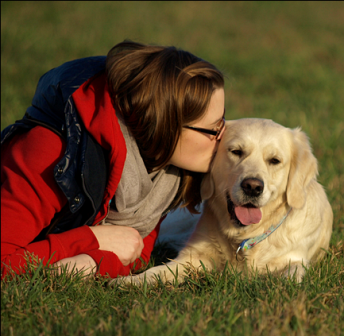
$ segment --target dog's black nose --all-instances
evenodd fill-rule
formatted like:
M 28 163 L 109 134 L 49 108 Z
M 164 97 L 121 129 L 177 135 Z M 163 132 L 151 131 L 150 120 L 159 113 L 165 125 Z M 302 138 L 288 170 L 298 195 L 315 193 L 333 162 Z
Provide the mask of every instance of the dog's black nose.
M 247 178 L 243 180 L 241 184 L 241 187 L 246 195 L 249 196 L 253 197 L 257 197 L 261 195 L 264 189 L 264 183 L 262 180 L 255 178 Z

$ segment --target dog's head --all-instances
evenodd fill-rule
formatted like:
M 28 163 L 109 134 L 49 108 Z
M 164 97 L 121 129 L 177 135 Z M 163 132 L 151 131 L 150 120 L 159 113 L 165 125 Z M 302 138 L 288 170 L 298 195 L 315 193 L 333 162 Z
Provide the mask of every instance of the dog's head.
M 266 119 L 241 119 L 226 122 L 226 129 L 211 168 L 211 172 L 206 175 L 202 183 L 201 192 L 203 199 L 226 197 L 228 210 L 241 224 L 246 225 L 260 222 L 262 215 L 261 209 L 274 201 L 280 204 L 286 202 L 293 208 L 302 208 L 306 199 L 307 187 L 311 180 L 317 176 L 317 161 L 313 155 L 306 135 L 298 129 L 291 130 Z

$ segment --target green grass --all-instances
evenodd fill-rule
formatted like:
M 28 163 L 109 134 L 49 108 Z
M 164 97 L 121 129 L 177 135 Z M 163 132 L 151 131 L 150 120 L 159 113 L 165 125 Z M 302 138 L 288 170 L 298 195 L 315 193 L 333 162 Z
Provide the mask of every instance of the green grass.
M 300 126 L 308 134 L 319 163 L 319 181 L 324 185 L 334 212 L 334 229 L 329 253 L 324 260 L 309 270 L 303 283 L 298 285 L 291 280 L 273 276 L 258 276 L 250 280 L 228 269 L 221 274 L 191 274 L 186 283 L 177 287 L 161 285 L 151 288 L 108 289 L 102 280 L 84 280 L 63 274 L 58 276 L 43 268 L 33 272 L 34 279 L 25 277 L 1 283 L 1 333 L 5 335 L 99 335 L 230 335 L 339 335 L 344 333 L 343 297 L 344 259 L 343 252 L 344 230 L 344 121 L 343 117 L 344 95 L 344 2 L 63 2 L 14 2 L 6 1 L 1 3 L 1 129 L 22 117 L 32 98 L 38 79 L 44 72 L 69 60 L 92 55 L 105 55 L 112 46 L 126 38 L 148 43 L 178 46 L 214 63 L 226 73 L 226 118 L 231 119 L 246 117 L 259 117 L 272 119 L 288 127 Z
M 322 262 L 309 269 L 302 283 L 298 285 L 294 280 L 268 274 L 264 276 L 256 275 L 250 279 L 227 267 L 223 273 L 190 271 L 184 284 L 178 286 L 159 284 L 153 287 L 122 287 L 108 288 L 104 279 L 94 280 L 84 280 L 79 274 L 72 277 L 66 274 L 54 275 L 49 268 L 39 267 L 32 271 L 32 277 L 24 276 L 1 284 L 2 334 L 8 335 L 158 335 L 264 335 L 340 335 L 344 332 L 343 325 L 344 314 L 343 289 L 343 247 L 338 245 L 330 250 Z

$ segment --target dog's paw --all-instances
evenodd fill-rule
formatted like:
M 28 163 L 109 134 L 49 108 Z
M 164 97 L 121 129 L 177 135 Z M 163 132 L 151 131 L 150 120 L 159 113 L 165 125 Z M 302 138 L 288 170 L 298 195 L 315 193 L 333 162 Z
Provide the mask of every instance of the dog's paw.
M 148 285 L 154 285 L 156 282 L 156 280 L 150 277 L 146 278 L 146 277 L 143 272 L 143 274 L 138 275 L 121 277 L 115 278 L 111 280 L 108 282 L 108 286 L 113 287 L 117 285 L 128 286 L 135 285 L 133 286 L 142 287 L 145 283 Z
M 116 286 L 117 285 L 124 285 L 128 286 L 131 285 L 131 276 L 128 276 L 124 277 L 120 277 L 111 279 L 107 284 L 107 286 L 112 287 Z
M 290 278 L 295 278 L 298 283 L 302 282 L 304 276 L 306 271 L 305 268 L 305 266 L 301 263 L 293 263 L 289 265 L 288 265 L 283 274 L 285 277 Z

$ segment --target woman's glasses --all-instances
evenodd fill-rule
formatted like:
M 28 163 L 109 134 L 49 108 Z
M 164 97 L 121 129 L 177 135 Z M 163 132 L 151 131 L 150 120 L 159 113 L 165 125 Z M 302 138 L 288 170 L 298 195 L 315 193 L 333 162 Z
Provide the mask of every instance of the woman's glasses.
M 215 139 L 218 140 L 220 139 L 222 135 L 225 128 L 225 118 L 223 117 L 219 122 L 219 123 L 215 128 L 215 129 L 210 130 L 208 129 L 190 126 L 182 126 L 185 128 L 197 131 L 202 133 L 209 134 L 215 136 Z

